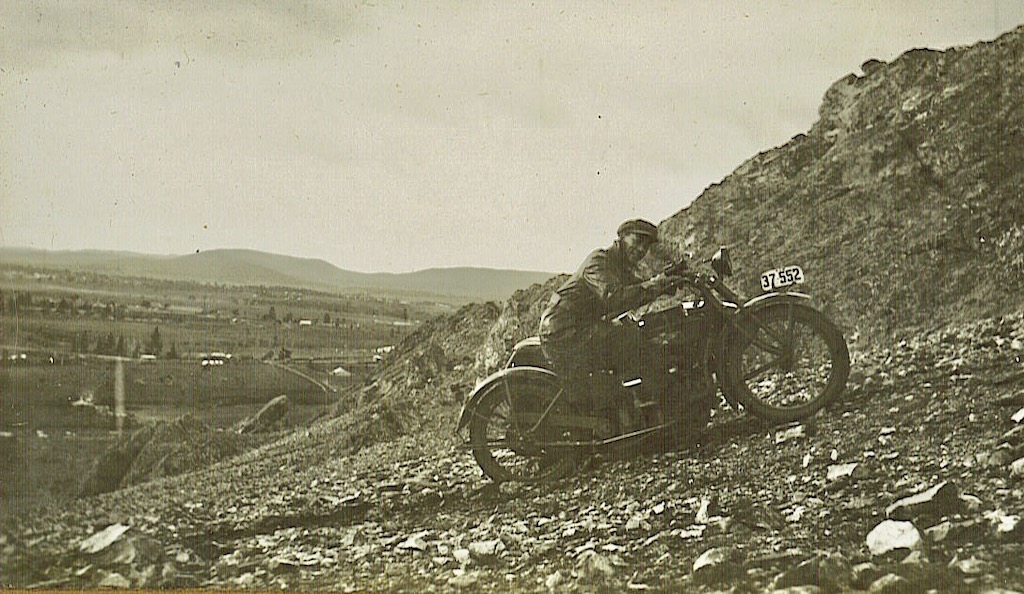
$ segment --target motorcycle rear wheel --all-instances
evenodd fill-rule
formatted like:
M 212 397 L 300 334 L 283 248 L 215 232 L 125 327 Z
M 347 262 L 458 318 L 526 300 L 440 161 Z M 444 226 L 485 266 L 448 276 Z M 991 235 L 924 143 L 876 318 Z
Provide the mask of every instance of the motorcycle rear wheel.
M 844 389 L 850 370 L 848 347 L 841 333 L 822 313 L 807 305 L 796 303 L 779 303 L 751 313 L 752 320 L 744 323 L 741 331 L 734 333 L 726 358 L 729 387 L 735 399 L 749 412 L 772 423 L 789 423 L 810 417 L 839 396 Z
M 572 432 L 546 420 L 570 414 L 567 397 L 557 380 L 546 375 L 536 374 L 536 376 L 508 376 L 493 384 L 481 398 L 470 421 L 470 445 L 475 459 L 485 474 L 496 482 L 535 483 L 557 480 L 572 472 L 575 466 L 575 456 L 570 449 L 545 447 L 541 443 L 551 443 L 573 439 Z

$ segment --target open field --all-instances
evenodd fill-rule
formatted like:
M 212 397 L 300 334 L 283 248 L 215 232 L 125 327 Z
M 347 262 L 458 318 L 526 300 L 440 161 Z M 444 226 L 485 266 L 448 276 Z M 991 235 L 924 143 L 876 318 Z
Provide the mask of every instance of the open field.
M 119 439 L 114 411 L 115 360 L 95 357 L 70 357 L 63 362 L 0 366 L 0 430 L 18 451 L 3 474 L 0 491 L 9 510 L 75 495 L 94 460 Z M 196 360 L 142 362 L 122 362 L 126 413 L 125 432 L 147 423 L 171 420 L 189 413 L 213 428 L 227 430 L 245 418 L 251 417 L 270 399 L 286 393 L 292 403 L 282 425 L 289 427 L 300 425 L 328 411 L 339 395 L 326 392 L 302 377 L 276 366 L 252 360 L 235 361 L 224 366 L 204 367 Z
M 189 413 L 208 416 L 216 409 L 226 407 L 258 408 L 277 395 L 288 394 L 294 401 L 311 404 L 322 404 L 334 399 L 309 381 L 274 366 L 251 360 L 244 360 L 217 367 L 203 367 L 195 360 L 141 362 L 124 362 L 126 413 L 141 419 L 162 418 Z M 43 430 L 84 428 L 75 410 L 88 407 L 72 405 L 76 402 L 114 408 L 114 361 L 100 358 L 71 358 L 62 364 L 8 365 L 0 370 L 0 404 L 4 413 L 0 425 L 9 428 L 25 427 Z
M 6 465 L 0 483 L 0 496 L 8 510 L 75 496 L 93 462 L 119 439 L 115 401 L 116 369 L 120 360 L 124 401 L 123 433 L 145 425 L 191 415 L 214 430 L 226 430 L 257 413 L 268 401 L 285 393 L 291 406 L 279 427 L 298 427 L 327 411 L 374 372 L 376 350 L 398 342 L 423 320 L 451 308 L 443 302 L 405 302 L 392 297 L 363 294 L 336 294 L 279 287 L 245 287 L 156 280 L 68 271 L 33 271 L 23 267 L 0 268 L 0 424 Z M 232 354 L 225 364 L 202 365 L 211 353 Z M 342 376 L 329 373 L 340 366 L 347 371 Z
M 127 354 L 132 354 L 133 346 L 145 351 L 147 340 L 155 328 L 159 328 L 165 351 L 174 345 L 179 356 L 214 351 L 234 352 L 239 355 L 261 357 L 272 349 L 286 348 L 303 357 L 339 354 L 394 343 L 425 319 L 453 310 L 453 305 L 439 300 L 407 301 L 393 297 L 361 293 L 330 293 L 279 287 L 245 287 L 158 280 L 67 271 L 35 271 L 21 267 L 0 268 L 0 343 L 77 352 L 94 352 L 98 342 L 111 334 L 115 341 L 124 336 Z

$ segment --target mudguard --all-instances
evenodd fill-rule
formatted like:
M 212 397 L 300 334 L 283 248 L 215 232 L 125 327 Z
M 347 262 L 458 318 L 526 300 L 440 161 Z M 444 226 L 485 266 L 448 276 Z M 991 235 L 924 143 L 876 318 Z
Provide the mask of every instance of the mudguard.
M 786 292 L 769 292 L 750 299 L 743 304 L 742 312 L 755 312 L 774 305 L 783 304 L 808 304 L 811 300 L 811 295 L 799 292 L 790 291 Z M 719 379 L 722 393 L 726 401 L 736 410 L 740 408 L 737 400 L 723 380 L 727 376 L 725 368 L 726 362 L 726 351 L 729 341 L 726 333 L 722 333 L 718 338 L 716 345 L 715 370 L 716 374 Z
M 485 394 L 500 382 L 509 377 L 537 374 L 541 374 L 557 381 L 558 375 L 550 370 L 538 367 L 524 366 L 504 368 L 492 374 L 479 383 L 469 395 L 464 403 L 457 428 L 456 434 L 467 426 L 474 411 Z
M 549 364 L 541 346 L 541 342 L 539 336 L 531 336 L 520 341 L 513 347 L 512 352 L 505 367 L 534 367 L 547 368 Z
M 778 303 L 806 303 L 811 300 L 811 296 L 807 294 L 793 291 L 789 292 L 768 292 L 753 298 L 744 303 L 743 309 L 754 311 Z

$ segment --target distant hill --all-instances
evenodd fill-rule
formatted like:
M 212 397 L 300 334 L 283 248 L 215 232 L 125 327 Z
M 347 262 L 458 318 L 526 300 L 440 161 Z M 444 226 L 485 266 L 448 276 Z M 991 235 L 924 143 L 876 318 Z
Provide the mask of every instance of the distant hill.
M 19 248 L 0 248 L 0 265 L 18 265 L 44 269 L 64 269 L 159 279 L 260 286 L 281 286 L 312 289 L 349 291 L 362 290 L 402 294 L 427 294 L 462 298 L 468 300 L 500 300 L 508 298 L 514 291 L 551 278 L 554 273 L 467 267 L 435 268 L 406 273 L 363 273 L 341 269 L 323 260 L 294 257 L 251 250 L 221 249 L 180 256 L 165 256 L 113 251 L 53 251 Z

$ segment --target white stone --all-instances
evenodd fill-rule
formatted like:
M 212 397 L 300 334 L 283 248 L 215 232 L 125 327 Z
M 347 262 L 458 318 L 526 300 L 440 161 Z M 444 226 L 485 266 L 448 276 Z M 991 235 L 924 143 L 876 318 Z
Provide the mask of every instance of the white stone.
M 129 527 L 121 524 L 113 524 L 86 539 L 79 545 L 80 551 L 86 554 L 95 554 L 105 549 L 118 540 L 125 532 L 129 530 Z
M 1014 515 L 1008 515 L 1001 510 L 997 509 L 985 513 L 984 516 L 995 528 L 997 533 L 1010 533 L 1015 530 L 1020 521 L 1020 516 Z
M 1011 464 L 1010 469 L 1011 476 L 1018 478 L 1024 478 L 1024 458 L 1020 458 L 1015 461 Z
M 911 522 L 886 520 L 879 524 L 867 535 L 866 544 L 873 555 L 883 555 L 893 550 L 902 549 L 916 550 L 921 548 L 923 543 L 921 534 Z
M 556 571 L 547 577 L 545 581 L 545 586 L 550 590 L 554 590 L 560 586 L 563 583 L 564 579 L 560 571 Z
M 793 439 L 796 439 L 805 437 L 805 427 L 802 425 L 797 425 L 776 434 L 774 441 L 775 444 L 780 444 Z
M 131 584 L 129 580 L 120 574 L 112 572 L 106 575 L 98 584 L 98 588 L 111 588 L 126 589 L 131 588 Z
M 727 561 L 728 554 L 725 548 L 712 548 L 701 554 L 694 562 L 692 571 L 695 574 L 706 568 L 713 568 L 721 565 Z
M 505 549 L 504 543 L 498 538 L 493 540 L 481 541 L 473 542 L 468 546 L 468 550 L 471 556 L 475 558 L 486 558 L 495 557 L 499 553 Z
M 827 479 L 831 481 L 852 475 L 858 466 L 858 463 L 848 463 L 844 464 L 830 465 L 827 470 Z

